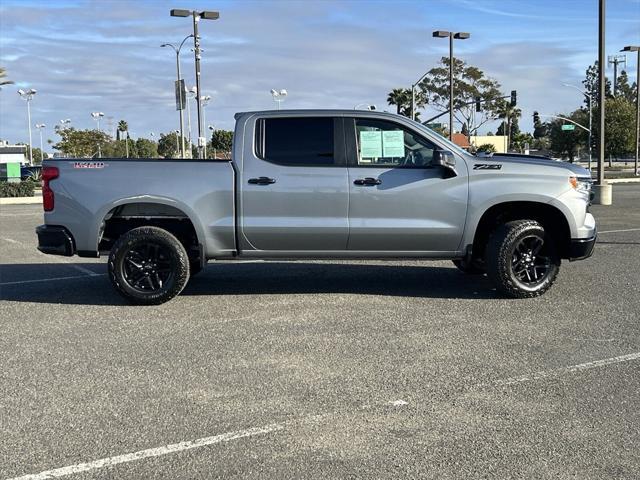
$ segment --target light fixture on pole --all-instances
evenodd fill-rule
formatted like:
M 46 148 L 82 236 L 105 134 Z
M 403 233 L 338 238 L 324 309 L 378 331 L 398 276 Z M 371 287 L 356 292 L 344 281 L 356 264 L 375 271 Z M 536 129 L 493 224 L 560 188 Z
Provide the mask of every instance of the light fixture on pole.
M 32 136 L 31 121 L 30 104 L 32 99 L 38 91 L 34 89 L 29 89 L 25 90 L 23 89 L 19 89 L 18 92 L 21 98 L 25 100 L 27 104 L 28 122 L 29 146 L 29 165 L 31 166 L 33 165 L 32 144 Z
M 35 124 L 35 127 L 38 129 L 40 138 L 40 143 L 41 149 L 40 147 L 41 157 L 41 164 L 44 159 L 43 141 L 42 134 L 42 129 L 46 127 L 46 124 L 42 123 L 38 123 L 40 124 Z
M 195 59 L 196 87 L 197 91 L 196 96 L 198 115 L 198 157 L 203 158 L 206 140 L 203 136 L 203 124 L 201 112 L 201 100 L 200 96 L 201 88 L 201 80 L 200 65 L 201 57 L 200 38 L 198 30 L 198 24 L 201 19 L 210 20 L 215 20 L 219 18 L 219 12 L 215 11 L 200 11 L 200 12 L 181 9 L 172 9 L 169 14 L 174 17 L 185 17 L 192 16 L 193 20 L 194 55 Z
M 103 112 L 92 112 L 91 115 L 94 120 L 96 120 L 97 124 L 97 130 L 100 131 L 101 131 L 100 126 L 100 119 L 105 116 Z
M 183 113 L 185 101 L 185 93 L 184 82 L 181 78 L 180 69 L 180 60 L 179 58 L 180 52 L 186 40 L 193 37 L 192 33 L 184 38 L 178 47 L 170 43 L 165 43 L 159 46 L 164 47 L 171 47 L 176 54 L 177 81 L 175 86 L 176 96 L 176 107 L 179 112 L 179 124 L 182 141 L 181 146 L 181 158 L 185 159 L 184 130 L 184 126 Z
M 61 119 L 60 121 L 60 125 L 61 125 L 63 129 L 68 125 L 71 123 L 71 119 L 67 118 L 68 119 Z
M 592 140 L 592 99 L 590 94 L 576 86 L 566 83 L 562 83 L 562 85 L 568 87 L 573 88 L 578 91 L 586 98 L 588 107 L 589 115 L 588 147 L 589 156 L 588 160 L 588 169 L 591 173 L 592 161 L 592 146 L 591 148 Z
M 625 46 L 621 51 L 630 52 L 637 52 L 636 67 L 637 71 L 636 76 L 636 115 L 635 136 L 636 140 L 635 149 L 635 158 L 634 169 L 636 177 L 640 175 L 639 163 L 640 141 L 640 46 Z
M 271 88 L 270 92 L 273 98 L 273 99 L 277 104 L 277 110 L 280 110 L 280 104 L 285 98 L 288 94 L 287 90 L 285 89 L 276 90 Z
M 449 115 L 450 119 L 449 124 L 449 136 L 450 140 L 453 140 L 453 126 L 454 116 L 453 112 L 454 100 L 453 60 L 453 39 L 459 39 L 461 40 L 470 38 L 470 34 L 466 32 L 452 32 L 439 30 L 432 33 L 433 37 L 440 38 L 449 38 Z

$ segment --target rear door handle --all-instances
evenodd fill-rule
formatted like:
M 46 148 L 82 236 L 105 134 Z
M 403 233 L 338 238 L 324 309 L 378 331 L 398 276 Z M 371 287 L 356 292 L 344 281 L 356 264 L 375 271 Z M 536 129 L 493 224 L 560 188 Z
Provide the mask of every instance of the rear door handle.
M 248 181 L 249 184 L 266 185 L 272 184 L 276 183 L 276 180 L 272 178 L 261 176 L 263 177 L 254 178 L 250 178 Z
M 377 178 L 367 177 L 363 179 L 357 179 L 353 181 L 354 185 L 363 186 L 372 186 L 379 185 L 383 182 Z

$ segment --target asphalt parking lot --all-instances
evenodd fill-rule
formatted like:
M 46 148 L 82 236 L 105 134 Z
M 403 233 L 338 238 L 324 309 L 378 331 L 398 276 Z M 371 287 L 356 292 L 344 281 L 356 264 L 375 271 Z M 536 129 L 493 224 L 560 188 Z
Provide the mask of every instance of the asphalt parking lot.
M 498 297 L 485 277 L 465 277 L 448 262 L 329 262 L 210 264 L 173 302 L 157 307 L 126 306 L 108 282 L 104 261 L 46 256 L 36 252 L 34 227 L 42 222 L 41 206 L 0 206 L 0 366 L 0 478 L 120 478 L 124 479 L 261 478 L 638 478 L 640 458 L 640 185 L 615 185 L 613 207 L 593 207 L 601 233 L 593 258 L 582 262 L 564 263 L 557 283 L 542 299 L 510 300 Z

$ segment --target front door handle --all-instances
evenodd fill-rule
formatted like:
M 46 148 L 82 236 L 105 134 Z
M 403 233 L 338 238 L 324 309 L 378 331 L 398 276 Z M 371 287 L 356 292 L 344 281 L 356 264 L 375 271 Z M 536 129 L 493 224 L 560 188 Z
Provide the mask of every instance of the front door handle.
M 363 179 L 357 179 L 353 181 L 354 185 L 363 186 L 372 186 L 379 185 L 383 182 L 377 178 L 367 177 Z
M 263 177 L 254 178 L 250 178 L 248 181 L 249 184 L 264 185 L 275 184 L 276 180 L 272 178 L 261 176 Z

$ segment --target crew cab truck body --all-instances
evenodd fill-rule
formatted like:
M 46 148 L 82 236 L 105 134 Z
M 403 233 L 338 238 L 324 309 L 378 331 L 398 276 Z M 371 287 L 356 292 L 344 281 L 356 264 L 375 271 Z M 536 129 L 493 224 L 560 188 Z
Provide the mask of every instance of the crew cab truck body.
M 572 164 L 535 159 L 474 157 L 422 125 L 404 117 L 387 113 L 346 110 L 252 112 L 237 114 L 232 160 L 152 159 L 58 159 L 45 161 L 43 171 L 44 225 L 37 228 L 40 252 L 95 257 L 109 253 L 109 277 L 118 291 L 134 303 L 161 303 L 177 295 L 208 260 L 248 258 L 275 259 L 415 258 L 452 260 L 465 273 L 486 273 L 501 293 L 518 298 L 542 295 L 554 282 L 562 259 L 576 260 L 590 256 L 597 236 L 594 218 L 588 211 L 591 181 L 588 171 Z

